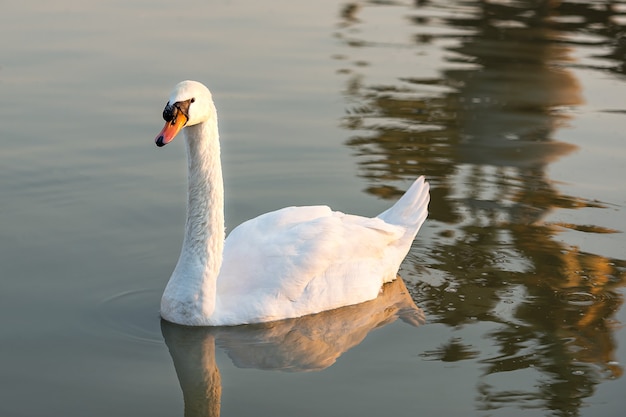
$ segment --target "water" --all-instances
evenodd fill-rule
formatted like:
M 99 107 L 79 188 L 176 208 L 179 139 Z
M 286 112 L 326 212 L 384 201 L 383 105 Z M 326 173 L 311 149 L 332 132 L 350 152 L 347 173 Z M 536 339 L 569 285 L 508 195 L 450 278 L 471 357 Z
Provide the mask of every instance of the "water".
M 56 1 L 5 4 L 0 22 L 1 153 L 0 304 L 0 414 L 9 416 L 72 415 L 181 415 L 185 412 L 198 415 L 490 415 L 613 416 L 623 410 L 626 311 L 623 306 L 626 263 L 623 123 L 626 67 L 623 52 L 626 5 L 620 2 L 563 2 L 548 7 L 529 2 L 361 2 L 357 7 L 331 2 L 80 2 Z M 294 323 L 229 330 L 186 331 L 159 322 L 159 297 L 178 256 L 184 221 L 185 167 L 183 146 L 178 140 L 161 150 L 151 142 L 162 126 L 160 115 L 172 85 L 187 77 L 208 83 L 216 97 L 222 130 L 228 228 L 263 212 L 288 205 L 326 203 L 343 211 L 373 216 L 388 207 L 414 176 L 426 174 L 432 186 L 431 214 L 401 270 L 406 288 L 392 286 L 376 303 Z M 415 326 L 420 313 L 427 323 Z

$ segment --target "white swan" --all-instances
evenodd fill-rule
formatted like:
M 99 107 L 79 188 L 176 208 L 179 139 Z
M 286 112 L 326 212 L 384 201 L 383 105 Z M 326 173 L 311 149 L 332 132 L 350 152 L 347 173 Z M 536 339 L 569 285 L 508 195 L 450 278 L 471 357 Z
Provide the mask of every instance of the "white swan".
M 427 214 L 429 187 L 422 177 L 418 178 L 394 206 L 374 218 L 367 218 L 335 212 L 325 206 L 290 207 L 264 214 L 240 225 L 225 239 L 223 204 L 223 186 L 217 116 L 211 93 L 203 84 L 192 81 L 184 81 L 176 85 L 163 112 L 166 124 L 155 140 L 158 147 L 168 144 L 181 129 L 185 129 L 188 160 L 188 203 L 184 240 L 179 259 L 166 287 L 161 302 L 161 315 L 165 320 L 184 325 L 215 326 L 265 322 L 297 317 L 358 303 L 376 298 L 385 282 L 394 281 L 397 272 Z

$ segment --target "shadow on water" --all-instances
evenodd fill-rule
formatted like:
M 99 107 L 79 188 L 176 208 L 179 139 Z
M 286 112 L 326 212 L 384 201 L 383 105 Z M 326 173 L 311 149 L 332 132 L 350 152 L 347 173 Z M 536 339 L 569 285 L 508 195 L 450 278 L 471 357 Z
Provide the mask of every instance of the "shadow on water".
M 382 292 L 375 300 L 309 316 L 263 324 L 228 327 L 187 327 L 161 321 L 162 333 L 171 355 L 183 393 L 186 417 L 219 416 L 222 387 L 220 373 L 215 360 L 215 345 L 225 350 L 236 367 L 294 372 L 317 371 L 329 367 L 345 352 L 362 342 L 370 331 L 394 322 L 398 318 L 414 327 L 424 323 L 423 311 L 416 307 L 402 279 L 398 279 L 385 285 Z
M 385 199 L 398 195 L 403 186 L 394 184 L 425 173 L 432 184 L 429 225 L 438 235 L 426 248 L 416 247 L 412 254 L 417 272 L 410 290 L 429 318 L 454 328 L 482 321 L 494 323 L 498 329 L 486 335 L 485 347 L 496 345 L 499 354 L 486 356 L 457 337 L 436 351 L 425 352 L 423 356 L 447 362 L 475 358 L 483 365 L 484 373 L 477 385 L 477 409 L 485 410 L 506 407 L 548 409 L 559 415 L 578 415 L 584 402 L 602 381 L 622 377 L 623 370 L 615 358 L 615 315 L 623 303 L 622 289 L 626 283 L 626 261 L 584 252 L 556 238 L 565 230 L 594 234 L 614 233 L 619 231 L 588 224 L 552 223 L 544 219 L 555 209 L 606 209 L 606 204 L 560 193 L 548 176 L 548 165 L 576 150 L 577 146 L 554 139 L 555 133 L 573 117 L 572 110 L 583 103 L 581 87 L 572 69 L 579 65 L 571 56 L 572 48 L 583 41 L 574 34 L 592 34 L 603 38 L 602 49 L 616 64 L 602 70 L 624 73 L 624 28 L 613 20 L 617 13 L 611 3 L 599 2 L 582 3 L 539 1 L 492 2 L 440 2 L 418 1 L 399 24 L 408 24 L 414 35 L 411 47 L 418 53 L 436 42 L 446 42 L 447 57 L 437 77 L 401 76 L 386 84 L 367 83 L 367 61 L 338 72 L 346 81 L 347 114 L 341 123 L 353 134 L 346 144 L 355 151 L 360 175 L 370 182 L 367 191 Z M 365 7 L 381 7 L 373 1 L 360 8 L 348 3 L 343 9 L 336 37 L 342 42 L 342 60 L 351 55 L 367 56 L 367 49 L 396 48 L 364 39 L 366 19 L 359 15 Z M 522 370 L 533 374 L 534 381 L 517 389 L 500 389 L 502 378 L 513 381 Z

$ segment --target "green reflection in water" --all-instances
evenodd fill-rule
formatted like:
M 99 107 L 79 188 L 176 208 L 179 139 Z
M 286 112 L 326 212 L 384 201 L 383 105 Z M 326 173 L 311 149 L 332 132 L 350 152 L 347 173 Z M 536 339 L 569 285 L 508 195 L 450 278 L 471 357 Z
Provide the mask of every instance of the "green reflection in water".
M 347 114 L 341 122 L 352 134 L 347 143 L 357 155 L 360 175 L 369 181 L 368 192 L 384 198 L 396 197 L 405 186 L 399 182 L 425 173 L 433 185 L 428 226 L 439 232 L 427 248 L 417 247 L 409 256 L 416 270 L 429 273 L 415 275 L 414 298 L 432 320 L 454 327 L 485 321 L 500 323 L 498 329 L 486 335 L 485 346 L 495 345 L 499 354 L 484 357 L 476 346 L 466 345 L 456 337 L 435 351 L 424 352 L 422 357 L 444 361 L 479 360 L 485 372 L 478 385 L 477 408 L 483 410 L 505 407 L 552 409 L 556 415 L 576 415 L 600 382 L 621 377 L 623 371 L 615 358 L 615 315 L 623 303 L 622 289 L 626 281 L 626 261 L 585 252 L 557 238 L 564 229 L 593 234 L 619 231 L 591 224 L 551 223 L 543 219 L 555 209 L 594 209 L 599 219 L 606 204 L 560 193 L 548 176 L 547 166 L 577 149 L 575 145 L 555 140 L 553 135 L 574 117 L 572 110 L 583 103 L 580 84 L 570 68 L 579 65 L 570 56 L 584 33 L 603 37 L 605 47 L 613 48 L 605 57 L 619 60 L 609 71 L 624 72 L 623 43 L 611 41 L 626 31 L 612 19 L 617 13 L 613 7 L 600 2 L 585 4 L 565 2 L 435 2 L 419 1 L 402 22 L 414 33 L 412 45 L 378 42 L 365 34 L 367 23 L 359 8 L 345 5 L 337 36 L 346 52 L 336 57 L 343 64 L 353 54 L 362 58 L 337 72 L 346 79 Z M 438 75 L 397 76 L 387 83 L 368 82 L 366 57 L 388 49 L 420 54 L 445 44 L 448 53 Z M 516 375 L 526 382 L 513 388 Z M 365 7 L 382 7 L 375 3 L 366 3 Z

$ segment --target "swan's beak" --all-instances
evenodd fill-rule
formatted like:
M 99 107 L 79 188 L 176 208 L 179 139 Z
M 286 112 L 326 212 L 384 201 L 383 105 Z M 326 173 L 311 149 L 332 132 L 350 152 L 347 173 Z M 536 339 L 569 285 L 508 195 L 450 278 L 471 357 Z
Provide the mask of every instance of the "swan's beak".
M 162 147 L 172 141 L 176 135 L 177 135 L 187 122 L 187 118 L 182 112 L 178 112 L 175 118 L 171 121 L 166 122 L 164 127 L 155 139 L 155 142 L 158 147 Z

